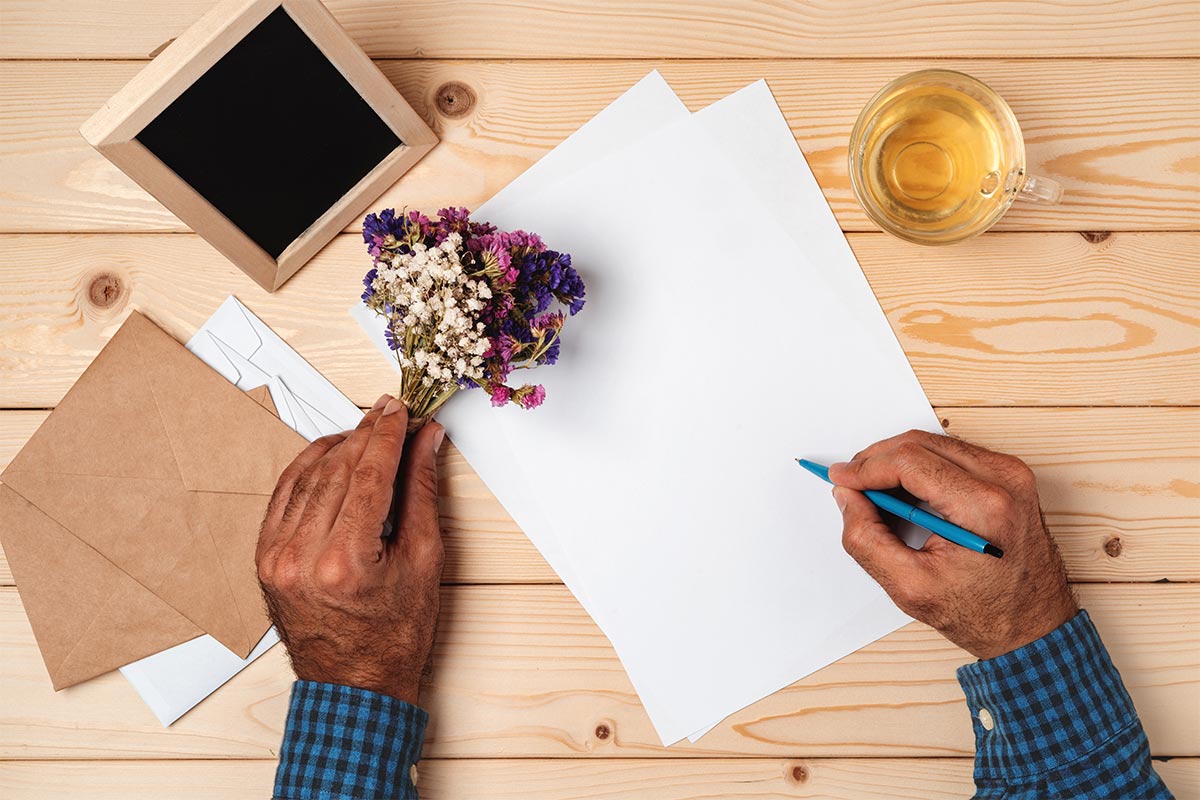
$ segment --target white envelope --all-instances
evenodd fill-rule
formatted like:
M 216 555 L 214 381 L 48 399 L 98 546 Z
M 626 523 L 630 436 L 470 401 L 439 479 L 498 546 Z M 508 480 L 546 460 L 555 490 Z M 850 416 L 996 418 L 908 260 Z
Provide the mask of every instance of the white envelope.
M 241 303 L 231 295 L 187 343 L 188 350 L 243 390 L 267 385 L 281 420 L 309 440 L 354 428 L 362 417 L 362 411 Z M 124 666 L 121 671 L 164 726 L 172 723 L 277 643 L 278 633 L 271 627 L 245 660 L 237 656 L 207 634 Z
M 283 420 L 310 440 L 354 428 L 363 413 L 301 356 L 235 298 L 230 296 L 186 344 L 189 350 L 244 391 L 267 384 Z

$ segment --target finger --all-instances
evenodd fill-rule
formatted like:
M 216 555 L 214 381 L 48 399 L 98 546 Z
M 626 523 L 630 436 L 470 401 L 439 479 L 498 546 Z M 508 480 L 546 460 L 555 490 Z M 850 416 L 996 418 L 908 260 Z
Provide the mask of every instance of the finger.
M 926 447 L 969 472 L 1003 488 L 1015 497 L 1037 497 L 1037 483 L 1033 472 L 1024 461 L 1014 456 L 989 450 L 957 438 L 946 436 L 930 435 L 925 443 Z
M 908 547 L 889 527 L 874 504 L 861 492 L 841 487 L 835 487 L 834 496 L 843 516 L 842 544 L 847 553 L 891 595 L 897 586 L 909 585 L 925 579 L 926 569 L 922 554 Z
M 353 431 L 348 432 L 346 441 L 338 448 L 339 457 L 352 466 L 357 464 L 371 436 L 373 429 L 382 416 L 383 410 L 390 401 L 394 399 L 390 394 L 384 394 L 377 400 L 373 406 L 363 417 Z
M 975 476 L 994 483 L 1002 483 L 1007 474 L 1005 468 L 1020 460 L 1002 454 L 993 452 L 955 437 L 918 430 L 912 430 L 874 443 L 855 455 L 854 460 L 860 460 L 892 450 L 905 443 L 914 443 L 933 451 Z
M 408 418 L 404 403 L 392 398 L 381 411 L 359 458 L 349 475 L 348 486 L 332 527 L 332 537 L 342 544 L 371 559 L 376 559 L 381 551 L 380 537 L 390 508 L 397 474 L 405 446 Z
M 346 433 L 344 440 L 330 450 L 314 475 L 295 529 L 295 546 L 304 549 L 318 547 L 329 538 L 350 486 L 352 476 L 370 439 L 375 426 L 381 418 L 383 407 L 394 398 L 385 394 L 379 399 L 371 410 L 364 415 L 355 429 Z
M 885 490 L 900 487 L 927 502 L 942 516 L 959 525 L 975 531 L 995 528 L 998 517 L 1011 511 L 1012 498 L 1004 489 L 970 474 L 933 451 L 913 442 L 903 442 L 892 449 L 864 458 L 830 466 L 830 479 L 837 485 L 861 491 L 870 489 Z
M 281 474 L 268 506 L 261 529 L 256 558 L 282 534 L 282 519 L 286 507 L 291 499 L 296 484 L 301 475 L 345 438 L 345 434 L 336 434 L 316 439 L 306 447 Z
M 440 522 L 438 504 L 438 472 L 437 459 L 445 434 L 443 426 L 431 421 L 412 438 L 404 465 L 396 527 L 407 549 L 419 558 L 432 557 L 441 547 Z

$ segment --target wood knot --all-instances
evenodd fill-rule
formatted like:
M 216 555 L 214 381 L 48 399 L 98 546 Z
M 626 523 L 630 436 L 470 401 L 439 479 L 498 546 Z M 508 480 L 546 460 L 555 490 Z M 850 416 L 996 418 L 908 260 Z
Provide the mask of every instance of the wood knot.
M 1116 558 L 1122 554 L 1123 546 L 1119 537 L 1112 537 L 1105 543 L 1104 548 L 1105 553 L 1110 557 Z
M 801 784 L 806 782 L 809 776 L 807 768 L 802 765 L 796 765 L 792 767 L 790 774 L 792 782 L 796 784 Z
M 473 90 L 466 84 L 456 81 L 452 81 L 444 84 L 436 90 L 435 103 L 439 113 L 448 118 L 455 119 L 461 118 L 470 113 L 476 102 L 476 96 Z
M 1086 232 L 1080 232 L 1080 235 L 1087 241 L 1092 244 L 1096 244 L 1104 242 L 1112 236 L 1112 233 L 1107 231 L 1090 231 Z
M 611 730 L 607 724 L 599 724 L 595 730 L 595 734 L 596 738 L 603 741 L 608 739 L 611 734 Z
M 95 307 L 101 309 L 108 309 L 117 305 L 125 293 L 125 286 L 120 277 L 115 274 L 107 272 L 103 272 L 94 276 L 88 284 L 87 299 Z
M 940 421 L 942 427 L 947 429 L 950 425 L 950 420 L 947 418 L 942 418 Z

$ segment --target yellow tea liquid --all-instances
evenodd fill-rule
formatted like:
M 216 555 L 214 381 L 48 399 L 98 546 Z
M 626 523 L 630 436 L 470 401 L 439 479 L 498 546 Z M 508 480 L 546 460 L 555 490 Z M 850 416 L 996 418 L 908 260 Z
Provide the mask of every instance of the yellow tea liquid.
M 953 239 L 980 225 L 989 225 L 1010 204 L 1018 175 L 1006 176 L 1004 135 L 996 118 L 976 99 L 951 87 L 934 85 L 899 88 L 891 98 L 884 98 L 865 130 L 861 142 L 863 163 L 861 192 L 897 227 L 926 235 L 942 233 Z

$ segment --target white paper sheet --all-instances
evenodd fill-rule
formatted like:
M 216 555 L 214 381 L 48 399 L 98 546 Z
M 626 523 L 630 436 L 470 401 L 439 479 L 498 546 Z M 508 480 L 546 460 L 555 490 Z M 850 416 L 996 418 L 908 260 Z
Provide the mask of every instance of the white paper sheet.
M 310 440 L 356 427 L 363 412 L 241 303 L 231 295 L 186 345 L 190 351 L 244 391 L 267 384 L 282 421 Z M 124 666 L 120 670 L 164 726 L 171 724 L 277 643 L 278 633 L 271 627 L 245 660 L 239 657 L 207 634 Z
M 647 75 L 502 190 L 498 198 L 514 192 L 537 194 L 578 170 L 642 138 L 650 132 L 688 117 L 690 113 L 656 69 Z M 548 525 L 541 521 L 536 495 L 530 492 L 522 470 L 516 469 L 509 458 L 503 430 L 489 427 L 485 421 L 489 410 L 485 401 L 479 409 L 480 398 L 460 398 L 439 412 L 439 420 L 454 429 L 451 439 L 462 452 L 472 452 L 471 464 L 478 473 L 491 475 L 490 489 L 514 519 L 524 520 L 530 527 L 522 527 L 534 545 L 584 607 L 596 619 L 602 611 L 591 607 L 568 559 L 561 551 Z M 400 368 L 384 338 L 384 319 L 359 302 L 350 312 L 399 374 Z M 486 204 L 474 213 L 478 219 L 488 219 Z M 458 424 L 458 414 L 469 414 L 472 421 Z
M 665 744 L 701 732 L 728 714 L 874 640 L 908 621 L 839 548 L 840 519 L 825 487 L 801 474 L 791 457 L 837 460 L 875 439 L 911 426 L 937 430 L 936 420 L 765 86 L 751 87 L 688 120 L 567 175 L 543 175 L 535 192 L 507 188 L 477 213 L 503 227 L 536 230 L 556 247 L 571 252 L 589 285 L 589 307 L 568 325 L 560 365 L 536 374 L 550 393 L 546 406 L 532 414 L 457 399 L 441 416 L 460 449 L 542 551 L 547 541 L 572 565 L 573 589 L 612 640 Z M 539 478 L 537 498 L 513 490 L 513 465 Z

